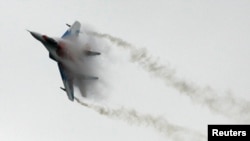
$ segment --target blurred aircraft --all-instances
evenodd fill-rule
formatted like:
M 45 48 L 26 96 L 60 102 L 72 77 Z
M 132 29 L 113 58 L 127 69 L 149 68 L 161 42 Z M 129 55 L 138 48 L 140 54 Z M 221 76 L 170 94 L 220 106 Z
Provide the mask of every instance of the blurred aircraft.
M 61 38 L 52 38 L 45 35 L 40 34 L 40 33 L 29 31 L 33 37 L 39 41 L 45 46 L 49 53 L 49 57 L 53 60 L 57 62 L 58 66 L 61 76 L 64 86 L 64 88 L 60 87 L 62 90 L 66 92 L 69 99 L 69 100 L 74 101 L 74 91 L 73 86 L 74 78 L 75 76 L 70 68 L 66 66 L 66 61 L 74 61 L 74 57 L 72 53 L 69 51 L 71 46 L 67 45 L 68 42 L 73 42 L 79 36 L 81 24 L 77 21 L 75 21 L 72 25 L 66 24 L 69 28 L 62 36 Z M 90 50 L 83 50 L 83 55 L 90 56 L 94 56 L 99 55 L 102 53 L 92 51 Z M 81 77 L 84 79 L 96 80 L 99 77 L 82 75 Z

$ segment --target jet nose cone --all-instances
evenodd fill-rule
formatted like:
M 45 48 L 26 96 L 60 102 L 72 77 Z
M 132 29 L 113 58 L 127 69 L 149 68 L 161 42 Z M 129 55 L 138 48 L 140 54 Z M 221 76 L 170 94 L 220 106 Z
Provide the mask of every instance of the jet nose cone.
M 38 33 L 27 30 L 29 32 L 30 32 L 31 35 L 36 39 L 42 42 L 43 40 L 42 35 Z

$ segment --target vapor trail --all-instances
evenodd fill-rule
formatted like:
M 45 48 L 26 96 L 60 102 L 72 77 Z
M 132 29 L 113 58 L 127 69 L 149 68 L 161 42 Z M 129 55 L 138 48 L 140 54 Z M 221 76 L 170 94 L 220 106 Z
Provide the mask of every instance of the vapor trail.
M 113 43 L 130 51 L 130 57 L 131 61 L 136 63 L 148 72 L 161 79 L 165 82 L 167 86 L 171 86 L 177 90 L 181 93 L 185 93 L 188 96 L 194 101 L 203 105 L 206 105 L 211 110 L 218 113 L 234 119 L 241 120 L 245 122 L 250 122 L 250 102 L 242 99 L 238 99 L 234 97 L 231 93 L 222 94 L 222 95 L 217 92 L 209 86 L 204 87 L 200 87 L 195 84 L 185 80 L 178 78 L 175 74 L 175 70 L 166 65 L 161 64 L 149 54 L 145 48 L 140 49 L 129 43 L 119 38 L 112 36 L 108 34 L 103 34 L 95 32 L 91 32 L 88 34 L 102 38 L 108 39 Z
M 191 141 L 189 140 L 198 141 L 205 140 L 205 136 L 197 132 L 188 130 L 188 129 L 178 126 L 171 124 L 164 119 L 165 118 L 157 117 L 158 118 L 148 115 L 139 114 L 137 111 L 123 108 L 117 109 L 112 109 L 93 104 L 86 103 L 81 101 L 77 98 L 74 99 L 80 104 L 84 106 L 94 110 L 100 114 L 103 115 L 113 118 L 121 119 L 131 124 L 149 126 L 155 129 L 159 132 L 162 133 L 168 137 L 169 137 L 175 141 L 182 141 L 186 140 Z

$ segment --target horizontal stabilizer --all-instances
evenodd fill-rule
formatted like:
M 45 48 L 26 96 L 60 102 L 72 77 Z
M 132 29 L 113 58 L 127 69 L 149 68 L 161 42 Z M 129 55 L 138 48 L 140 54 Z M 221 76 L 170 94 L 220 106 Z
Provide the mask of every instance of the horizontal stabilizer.
M 84 53 L 85 55 L 90 56 L 100 55 L 101 53 L 87 50 L 85 50 Z

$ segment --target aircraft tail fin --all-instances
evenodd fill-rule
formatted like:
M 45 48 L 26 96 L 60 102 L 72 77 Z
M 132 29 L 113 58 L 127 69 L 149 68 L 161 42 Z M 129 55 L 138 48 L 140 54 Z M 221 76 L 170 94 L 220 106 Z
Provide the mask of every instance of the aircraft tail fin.
M 69 38 L 76 37 L 79 35 L 81 26 L 80 22 L 76 21 L 71 25 L 67 24 L 66 25 L 70 28 L 63 34 L 62 38 L 66 38 L 71 37 Z

